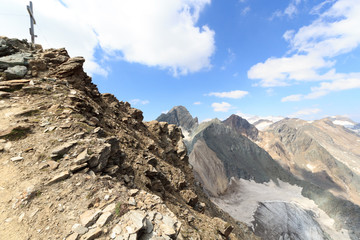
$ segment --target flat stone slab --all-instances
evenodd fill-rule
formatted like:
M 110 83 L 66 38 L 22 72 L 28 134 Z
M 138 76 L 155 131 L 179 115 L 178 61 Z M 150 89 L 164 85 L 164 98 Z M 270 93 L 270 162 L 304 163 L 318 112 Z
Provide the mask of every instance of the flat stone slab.
M 71 141 L 73 142 L 66 143 L 60 146 L 59 146 L 52 150 L 51 154 L 51 158 L 59 158 L 61 157 L 66 153 L 78 142 L 75 141 Z
M 99 209 L 94 209 L 86 211 L 84 213 L 80 215 L 80 221 L 83 226 L 88 227 L 94 224 L 100 216 L 102 213 L 103 212 Z
M 58 182 L 62 181 L 66 179 L 70 176 L 70 172 L 68 171 L 64 171 L 66 172 L 62 172 L 53 178 L 48 182 L 47 183 L 46 185 L 51 185 Z
M 32 58 L 32 55 L 29 53 L 16 53 L 11 55 L 3 57 L 0 57 L 0 64 L 4 65 L 9 67 L 19 65 L 27 65 L 28 63 L 28 59 Z
M 87 233 L 81 237 L 81 240 L 93 240 L 99 237 L 103 232 L 101 228 L 94 228 L 96 229 L 92 229 Z
M 25 158 L 19 156 L 18 157 L 14 157 L 10 158 L 11 161 L 16 162 L 21 161 Z
M 78 234 L 82 235 L 88 232 L 90 230 L 86 227 L 82 226 L 83 225 L 76 223 L 78 224 L 74 224 L 72 228 L 72 231 Z
M 81 165 L 88 161 L 89 159 L 89 157 L 87 153 L 87 149 L 84 150 L 84 151 L 79 154 L 76 158 L 74 162 L 75 163 L 79 165 Z
M 111 212 L 104 212 L 99 218 L 96 223 L 96 224 L 98 227 L 102 227 L 110 220 L 113 215 Z
M 17 79 L 19 80 L 14 80 L 2 81 L 0 82 L 0 86 L 11 86 L 13 84 L 25 84 L 30 82 L 32 80 L 24 79 Z

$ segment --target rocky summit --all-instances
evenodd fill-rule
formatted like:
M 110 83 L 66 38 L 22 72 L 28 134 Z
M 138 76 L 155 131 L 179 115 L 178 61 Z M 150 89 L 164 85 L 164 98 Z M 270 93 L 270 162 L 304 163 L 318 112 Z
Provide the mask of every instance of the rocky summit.
M 82 67 L 85 60 L 81 57 L 70 57 L 65 49 L 51 49 L 43 50 L 38 44 L 34 47 L 24 41 L 0 37 L 0 205 L 0 239 L 15 240 L 24 239 L 65 239 L 70 240 L 117 239 L 258 239 L 248 227 L 221 210 L 204 194 L 199 184 L 195 181 L 180 128 L 172 124 L 157 121 L 143 122 L 142 111 L 131 107 L 129 103 L 117 100 L 111 93 L 100 93 Z M 176 119 L 189 129 L 198 124 L 196 119 L 185 119 Z

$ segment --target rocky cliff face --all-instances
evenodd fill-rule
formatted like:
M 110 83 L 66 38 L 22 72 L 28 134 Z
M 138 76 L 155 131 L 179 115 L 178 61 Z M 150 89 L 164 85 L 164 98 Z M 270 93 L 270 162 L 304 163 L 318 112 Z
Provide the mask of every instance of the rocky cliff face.
M 83 70 L 82 66 L 84 59 L 80 57 L 70 58 L 65 49 L 42 50 L 40 46 L 33 50 L 26 42 L 13 39 L 0 38 L 0 175 L 0 203 L 3 207 L 0 213 L 0 235 L 8 239 L 190 239 L 257 239 L 246 226 L 236 222 L 228 215 L 216 207 L 195 184 L 180 129 L 174 125 L 157 121 L 143 122 L 142 112 L 131 107 L 129 103 L 118 101 L 112 94 L 101 94 Z

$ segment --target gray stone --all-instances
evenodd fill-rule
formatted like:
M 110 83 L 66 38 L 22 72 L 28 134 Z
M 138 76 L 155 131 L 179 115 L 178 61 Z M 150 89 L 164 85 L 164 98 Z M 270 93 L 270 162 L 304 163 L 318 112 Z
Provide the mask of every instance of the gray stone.
M 108 160 L 110 156 L 111 149 L 111 145 L 107 143 L 105 143 L 99 148 L 95 150 L 96 154 L 91 157 L 89 161 L 89 165 L 91 168 L 96 167 L 95 171 L 101 171 L 107 166 Z
M 67 179 L 70 175 L 69 171 L 66 171 L 62 172 L 53 178 L 48 182 L 47 183 L 46 185 L 51 185 L 53 184 L 61 181 Z
M 131 189 L 130 188 L 129 193 L 130 196 L 134 196 L 140 191 L 138 189 Z
M 85 212 L 81 215 L 80 216 L 80 221 L 83 226 L 88 227 L 94 224 L 100 216 L 102 213 L 103 212 L 99 209 L 93 209 Z
M 86 149 L 78 155 L 74 162 L 75 163 L 79 165 L 80 165 L 88 161 L 89 157 L 87 153 L 88 150 Z
M 79 234 L 78 233 L 74 233 L 72 234 L 65 239 L 67 240 L 78 240 L 79 238 Z
M 70 171 L 73 173 L 77 172 L 87 167 L 88 165 L 89 164 L 85 163 L 81 165 L 77 165 L 71 166 Z
M 58 168 L 59 164 L 58 162 L 50 160 L 50 161 L 47 162 L 49 166 L 50 170 L 54 170 Z
M 115 203 L 111 203 L 113 204 L 109 204 L 108 207 L 107 205 L 103 211 L 104 213 L 107 212 L 114 212 L 115 208 L 116 208 L 116 204 Z
M 51 158 L 56 158 L 54 159 L 61 157 L 70 150 L 72 146 L 74 146 L 77 142 L 75 141 L 71 141 L 73 142 L 66 143 L 62 145 L 57 147 L 54 149 L 53 150 L 51 154 Z
M 18 156 L 16 157 L 14 157 L 10 158 L 11 161 L 16 162 L 21 161 L 25 158 Z
M 17 65 L 18 66 L 10 67 L 6 70 L 5 69 L 6 79 L 8 80 L 15 79 L 19 79 L 23 78 L 26 74 L 27 72 L 27 68 L 25 66 L 21 66 Z
M 99 237 L 103 232 L 101 228 L 94 228 L 96 229 L 92 229 L 87 233 L 81 237 L 81 240 L 93 240 Z
M 24 66 L 28 64 L 28 59 L 32 58 L 30 53 L 16 53 L 11 55 L 3 57 L 0 57 L 0 65 L 4 65 L 5 66 L 10 67 L 18 65 L 22 65 Z
M 110 220 L 113 215 L 111 212 L 104 212 L 99 218 L 96 223 L 96 226 L 101 227 L 102 227 Z
M 127 213 L 121 218 L 126 219 L 128 220 L 127 224 L 129 227 L 127 230 L 129 234 L 136 233 L 142 229 L 146 226 L 145 223 L 146 215 L 141 211 L 135 210 Z
M 88 232 L 88 228 L 81 225 L 82 224 L 77 223 L 73 225 L 72 230 L 74 232 L 78 234 L 82 235 Z
M 136 202 L 134 197 L 130 197 L 128 201 L 128 204 L 132 206 L 136 206 Z
M 112 230 L 110 237 L 111 238 L 113 239 L 117 237 L 116 236 L 122 232 L 122 229 L 120 225 L 118 223 Z

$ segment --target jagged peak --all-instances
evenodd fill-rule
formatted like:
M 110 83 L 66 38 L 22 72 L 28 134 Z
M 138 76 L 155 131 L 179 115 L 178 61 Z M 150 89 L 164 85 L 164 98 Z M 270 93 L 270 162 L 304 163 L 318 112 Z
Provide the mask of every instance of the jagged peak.
M 167 122 L 171 124 L 174 124 L 180 127 L 184 130 L 190 132 L 195 128 L 198 126 L 198 119 L 197 117 L 193 118 L 193 117 L 187 109 L 183 106 L 174 106 L 169 112 L 161 114 L 156 120 L 158 121 L 162 121 Z

